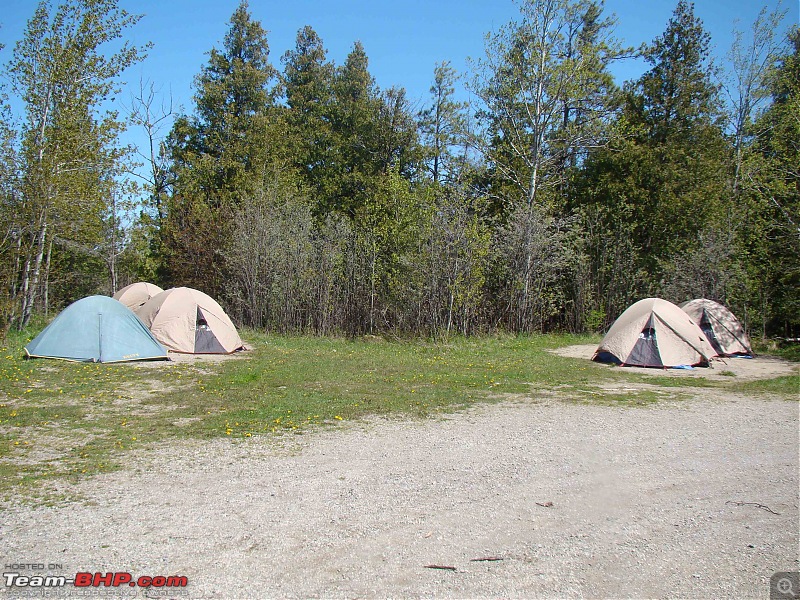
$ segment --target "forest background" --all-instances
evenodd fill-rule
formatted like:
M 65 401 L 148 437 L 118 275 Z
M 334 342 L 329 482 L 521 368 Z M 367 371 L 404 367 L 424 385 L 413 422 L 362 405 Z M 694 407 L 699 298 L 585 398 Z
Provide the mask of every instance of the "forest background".
M 128 13 L 116 0 L 66 0 L 60 4 L 39 3 L 14 47 L 4 48 L 0 137 L 0 322 L 4 330 L 26 327 L 35 315 L 53 313 L 86 294 L 110 293 L 132 281 L 147 280 L 165 287 L 188 285 L 216 297 L 239 324 L 275 331 L 354 335 L 385 332 L 431 336 L 493 332 L 601 331 L 635 300 L 656 295 L 678 303 L 696 297 L 714 298 L 734 310 L 754 334 L 797 337 L 800 324 L 800 30 L 783 9 L 764 10 L 735 37 L 722 67 L 712 57 L 712 40 L 689 2 L 679 0 L 661 35 L 639 48 L 626 47 L 615 38 L 615 20 L 600 3 L 586 0 L 522 0 L 512 21 L 485 35 L 485 53 L 459 74 L 447 60 L 436 65 L 428 98 L 413 102 L 402 87 L 378 87 L 364 46 L 357 40 L 341 65 L 330 60 L 322 39 L 310 25 L 299 30 L 294 47 L 276 60 L 270 53 L 267 30 L 243 1 L 231 15 L 222 45 L 212 48 L 194 83 L 194 105 L 190 111 L 175 108 L 162 85 L 125 80 L 151 48 L 134 40 L 141 15 Z M 618 85 L 613 66 L 632 60 L 645 61 L 642 75 Z M 142 143 L 132 146 L 122 142 L 125 130 L 140 130 Z

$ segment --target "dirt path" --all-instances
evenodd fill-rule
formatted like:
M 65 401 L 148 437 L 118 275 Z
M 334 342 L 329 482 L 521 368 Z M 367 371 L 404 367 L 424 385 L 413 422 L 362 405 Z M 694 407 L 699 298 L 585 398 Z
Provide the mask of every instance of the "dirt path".
M 0 533 L 4 563 L 59 563 L 65 575 L 79 571 L 127 571 L 137 575 L 186 575 L 188 590 L 151 592 L 150 597 L 236 598 L 353 597 L 768 597 L 768 581 L 775 571 L 798 570 L 798 403 L 785 400 L 731 396 L 637 408 L 579 405 L 554 400 L 485 405 L 439 420 L 412 422 L 378 420 L 286 439 L 200 442 L 136 455 L 127 470 L 84 481 L 78 488 L 90 500 L 54 508 L 22 508 L 4 513 Z M 447 570 L 425 568 L 432 564 L 456 568 Z

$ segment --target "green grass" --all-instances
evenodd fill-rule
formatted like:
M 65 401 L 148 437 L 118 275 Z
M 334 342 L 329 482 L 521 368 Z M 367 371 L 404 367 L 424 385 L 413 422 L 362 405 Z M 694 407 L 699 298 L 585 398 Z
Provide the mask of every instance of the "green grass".
M 309 425 L 354 419 L 368 415 L 396 413 L 419 417 L 461 408 L 477 401 L 489 401 L 512 394 L 528 392 L 533 388 L 553 386 L 565 381 L 584 384 L 608 376 L 607 369 L 584 361 L 565 359 L 544 351 L 567 342 L 564 337 L 498 337 L 454 340 L 441 345 L 417 341 L 401 342 L 384 342 L 307 337 L 277 337 L 252 334 L 251 338 L 257 348 L 250 360 L 228 361 L 221 365 L 217 374 L 208 378 L 201 409 L 207 417 L 188 426 L 195 436 L 221 435 L 246 436 L 258 433 L 302 430 Z
M 800 374 L 782 376 L 771 379 L 751 381 L 739 383 L 731 387 L 743 393 L 754 393 L 780 395 L 785 397 L 790 400 L 800 400 Z
M 387 342 L 378 338 L 350 339 L 270 335 L 245 330 L 244 335 L 253 350 L 219 362 L 204 359 L 169 363 L 86 364 L 47 360 L 23 360 L 23 346 L 38 330 L 12 334 L 0 350 L 0 499 L 27 497 L 45 501 L 61 498 L 50 483 L 77 479 L 118 469 L 128 451 L 191 439 L 225 438 L 240 439 L 261 435 L 287 435 L 376 415 L 394 414 L 406 418 L 424 418 L 459 410 L 475 403 L 550 397 L 579 402 L 636 406 L 685 397 L 677 387 L 723 386 L 737 382 L 710 382 L 704 379 L 644 375 L 547 352 L 563 345 L 597 343 L 597 336 L 495 336 L 476 338 L 455 338 L 444 344 L 421 340 Z M 797 381 L 796 376 L 745 386 L 749 391 L 788 394 Z M 649 384 L 631 388 L 628 382 Z

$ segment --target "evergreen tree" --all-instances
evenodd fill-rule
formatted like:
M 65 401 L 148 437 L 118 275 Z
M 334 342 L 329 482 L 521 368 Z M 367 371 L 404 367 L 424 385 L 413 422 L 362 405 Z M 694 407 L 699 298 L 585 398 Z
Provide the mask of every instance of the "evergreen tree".
M 429 106 L 421 111 L 418 115 L 420 133 L 424 147 L 426 168 L 434 184 L 446 183 L 457 177 L 457 164 L 463 164 L 463 158 L 459 160 L 454 153 L 459 150 L 463 151 L 467 127 L 465 114 L 467 103 L 455 100 L 455 84 L 457 80 L 457 73 L 450 65 L 448 60 L 437 65 L 434 71 L 434 81 L 430 89 L 431 98 Z
M 309 25 L 297 33 L 295 49 L 286 52 L 282 58 L 284 69 L 282 79 L 283 91 L 288 109 L 286 115 L 288 134 L 293 146 L 291 161 L 313 193 L 313 212 L 318 215 L 329 212 L 333 193 L 331 166 L 333 158 L 333 133 L 332 117 L 334 66 L 327 59 L 327 52 L 321 39 Z
M 612 319 L 634 299 L 646 295 L 658 295 L 671 278 L 682 257 L 701 251 L 716 256 L 724 249 L 701 248 L 702 243 L 722 243 L 726 238 L 720 231 L 729 229 L 727 179 L 729 150 L 723 135 L 721 105 L 709 53 L 710 38 L 694 15 L 692 5 L 680 0 L 662 35 L 645 49 L 645 57 L 651 67 L 639 80 L 626 87 L 626 104 L 614 127 L 618 133 L 610 147 L 597 149 L 589 155 L 572 196 L 582 215 L 587 249 L 591 258 L 592 286 L 597 305 L 605 307 L 606 319 Z M 712 264 L 708 262 L 704 275 L 710 280 Z M 702 277 L 698 276 L 697 289 L 704 287 Z
M 205 200 L 214 207 L 227 199 L 235 199 L 237 192 L 254 170 L 263 166 L 265 145 L 270 145 L 264 138 L 267 114 L 273 103 L 273 90 L 271 85 L 276 74 L 269 62 L 269 47 L 265 31 L 259 22 L 252 20 L 246 0 L 243 0 L 231 17 L 229 29 L 225 36 L 222 51 L 212 47 L 208 62 L 196 79 L 196 112 L 195 116 L 178 119 L 173 130 L 172 143 L 173 160 L 176 168 L 177 192 L 182 192 L 181 180 L 189 178 L 204 191 Z
M 366 202 L 368 196 L 374 194 L 378 172 L 378 162 L 376 154 L 377 133 L 376 129 L 380 106 L 377 87 L 368 69 L 368 59 L 362 43 L 356 42 L 341 68 L 337 69 L 333 86 L 334 102 L 331 108 L 334 156 L 330 163 L 331 193 L 328 208 L 352 217 L 359 206 Z
M 647 171 L 642 182 L 650 199 L 637 212 L 639 235 L 643 250 L 653 264 L 672 261 L 679 253 L 695 250 L 692 245 L 697 239 L 696 232 L 719 225 L 713 221 L 724 217 L 728 197 L 727 162 L 729 149 L 722 130 L 724 123 L 720 96 L 710 55 L 710 37 L 693 11 L 693 5 L 680 0 L 663 34 L 652 43 L 644 57 L 653 67 L 640 78 L 632 95 L 629 114 L 634 127 L 639 126 L 642 134 L 638 141 L 644 151 L 643 164 Z
M 694 15 L 694 5 L 684 0 L 680 0 L 663 34 L 654 40 L 644 53 L 645 60 L 651 65 L 651 69 L 640 78 L 636 86 L 641 102 L 637 108 L 637 115 L 646 126 L 648 139 L 654 144 L 666 144 L 672 141 L 682 142 L 703 141 L 700 137 L 711 127 L 721 125 L 722 111 L 718 85 L 714 83 L 715 72 L 710 55 L 711 36 L 704 28 L 701 20 Z
M 377 132 L 378 139 L 375 151 L 378 164 L 378 170 L 385 175 L 394 170 L 407 181 L 417 181 L 419 173 L 422 157 L 417 128 L 405 89 L 401 87 L 392 87 L 381 92 L 378 115 Z
M 230 238 L 230 218 L 243 195 L 259 185 L 271 161 L 274 146 L 280 146 L 272 126 L 275 121 L 272 84 L 275 72 L 269 61 L 269 47 L 265 31 L 259 22 L 252 20 L 246 0 L 243 0 L 232 15 L 222 50 L 212 49 L 208 62 L 196 79 L 196 115 L 176 118 L 169 140 L 172 163 L 173 193 L 162 229 L 165 272 L 163 276 L 175 284 L 192 285 L 214 294 L 221 286 L 224 275 L 224 249 Z

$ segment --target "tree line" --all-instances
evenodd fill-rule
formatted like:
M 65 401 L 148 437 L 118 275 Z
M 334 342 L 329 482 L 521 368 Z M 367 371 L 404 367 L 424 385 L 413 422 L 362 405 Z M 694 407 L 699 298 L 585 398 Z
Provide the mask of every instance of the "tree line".
M 323 42 L 310 25 L 298 31 L 295 46 L 276 61 L 271 57 L 267 33 L 243 0 L 232 15 L 221 48 L 214 47 L 196 79 L 193 111 L 177 115 L 152 84 L 141 84 L 128 103 L 121 102 L 123 73 L 149 51 L 125 41 L 125 32 L 141 18 L 120 8 L 115 0 L 66 0 L 54 10 L 42 1 L 6 64 L 0 170 L 1 315 L 5 327 L 25 327 L 34 313 L 57 309 L 85 294 L 112 291 L 135 279 L 198 288 L 219 299 L 238 323 L 283 332 L 358 334 L 388 332 L 441 336 L 505 330 L 515 332 L 603 330 L 634 300 L 655 295 L 677 302 L 703 296 L 723 302 L 759 334 L 796 335 L 800 326 L 800 94 L 800 33 L 795 25 L 780 38 L 785 13 L 762 10 L 746 35 L 738 33 L 724 72 L 713 64 L 710 37 L 688 1 L 679 1 L 661 36 L 639 48 L 625 48 L 614 36 L 615 21 L 594 0 L 521 0 L 517 19 L 485 37 L 485 55 L 460 75 L 445 60 L 435 68 L 427 101 L 415 107 L 400 86 L 381 90 L 370 73 L 366 49 L 357 41 L 341 65 L 329 59 Z M 637 57 L 647 62 L 646 73 L 619 86 L 610 72 L 614 63 Z M 147 133 L 147 148 L 123 148 L 119 135 L 127 125 Z M 12 114 L 10 97 L 23 103 L 24 115 Z M 110 41 L 116 52 L 101 52 Z

